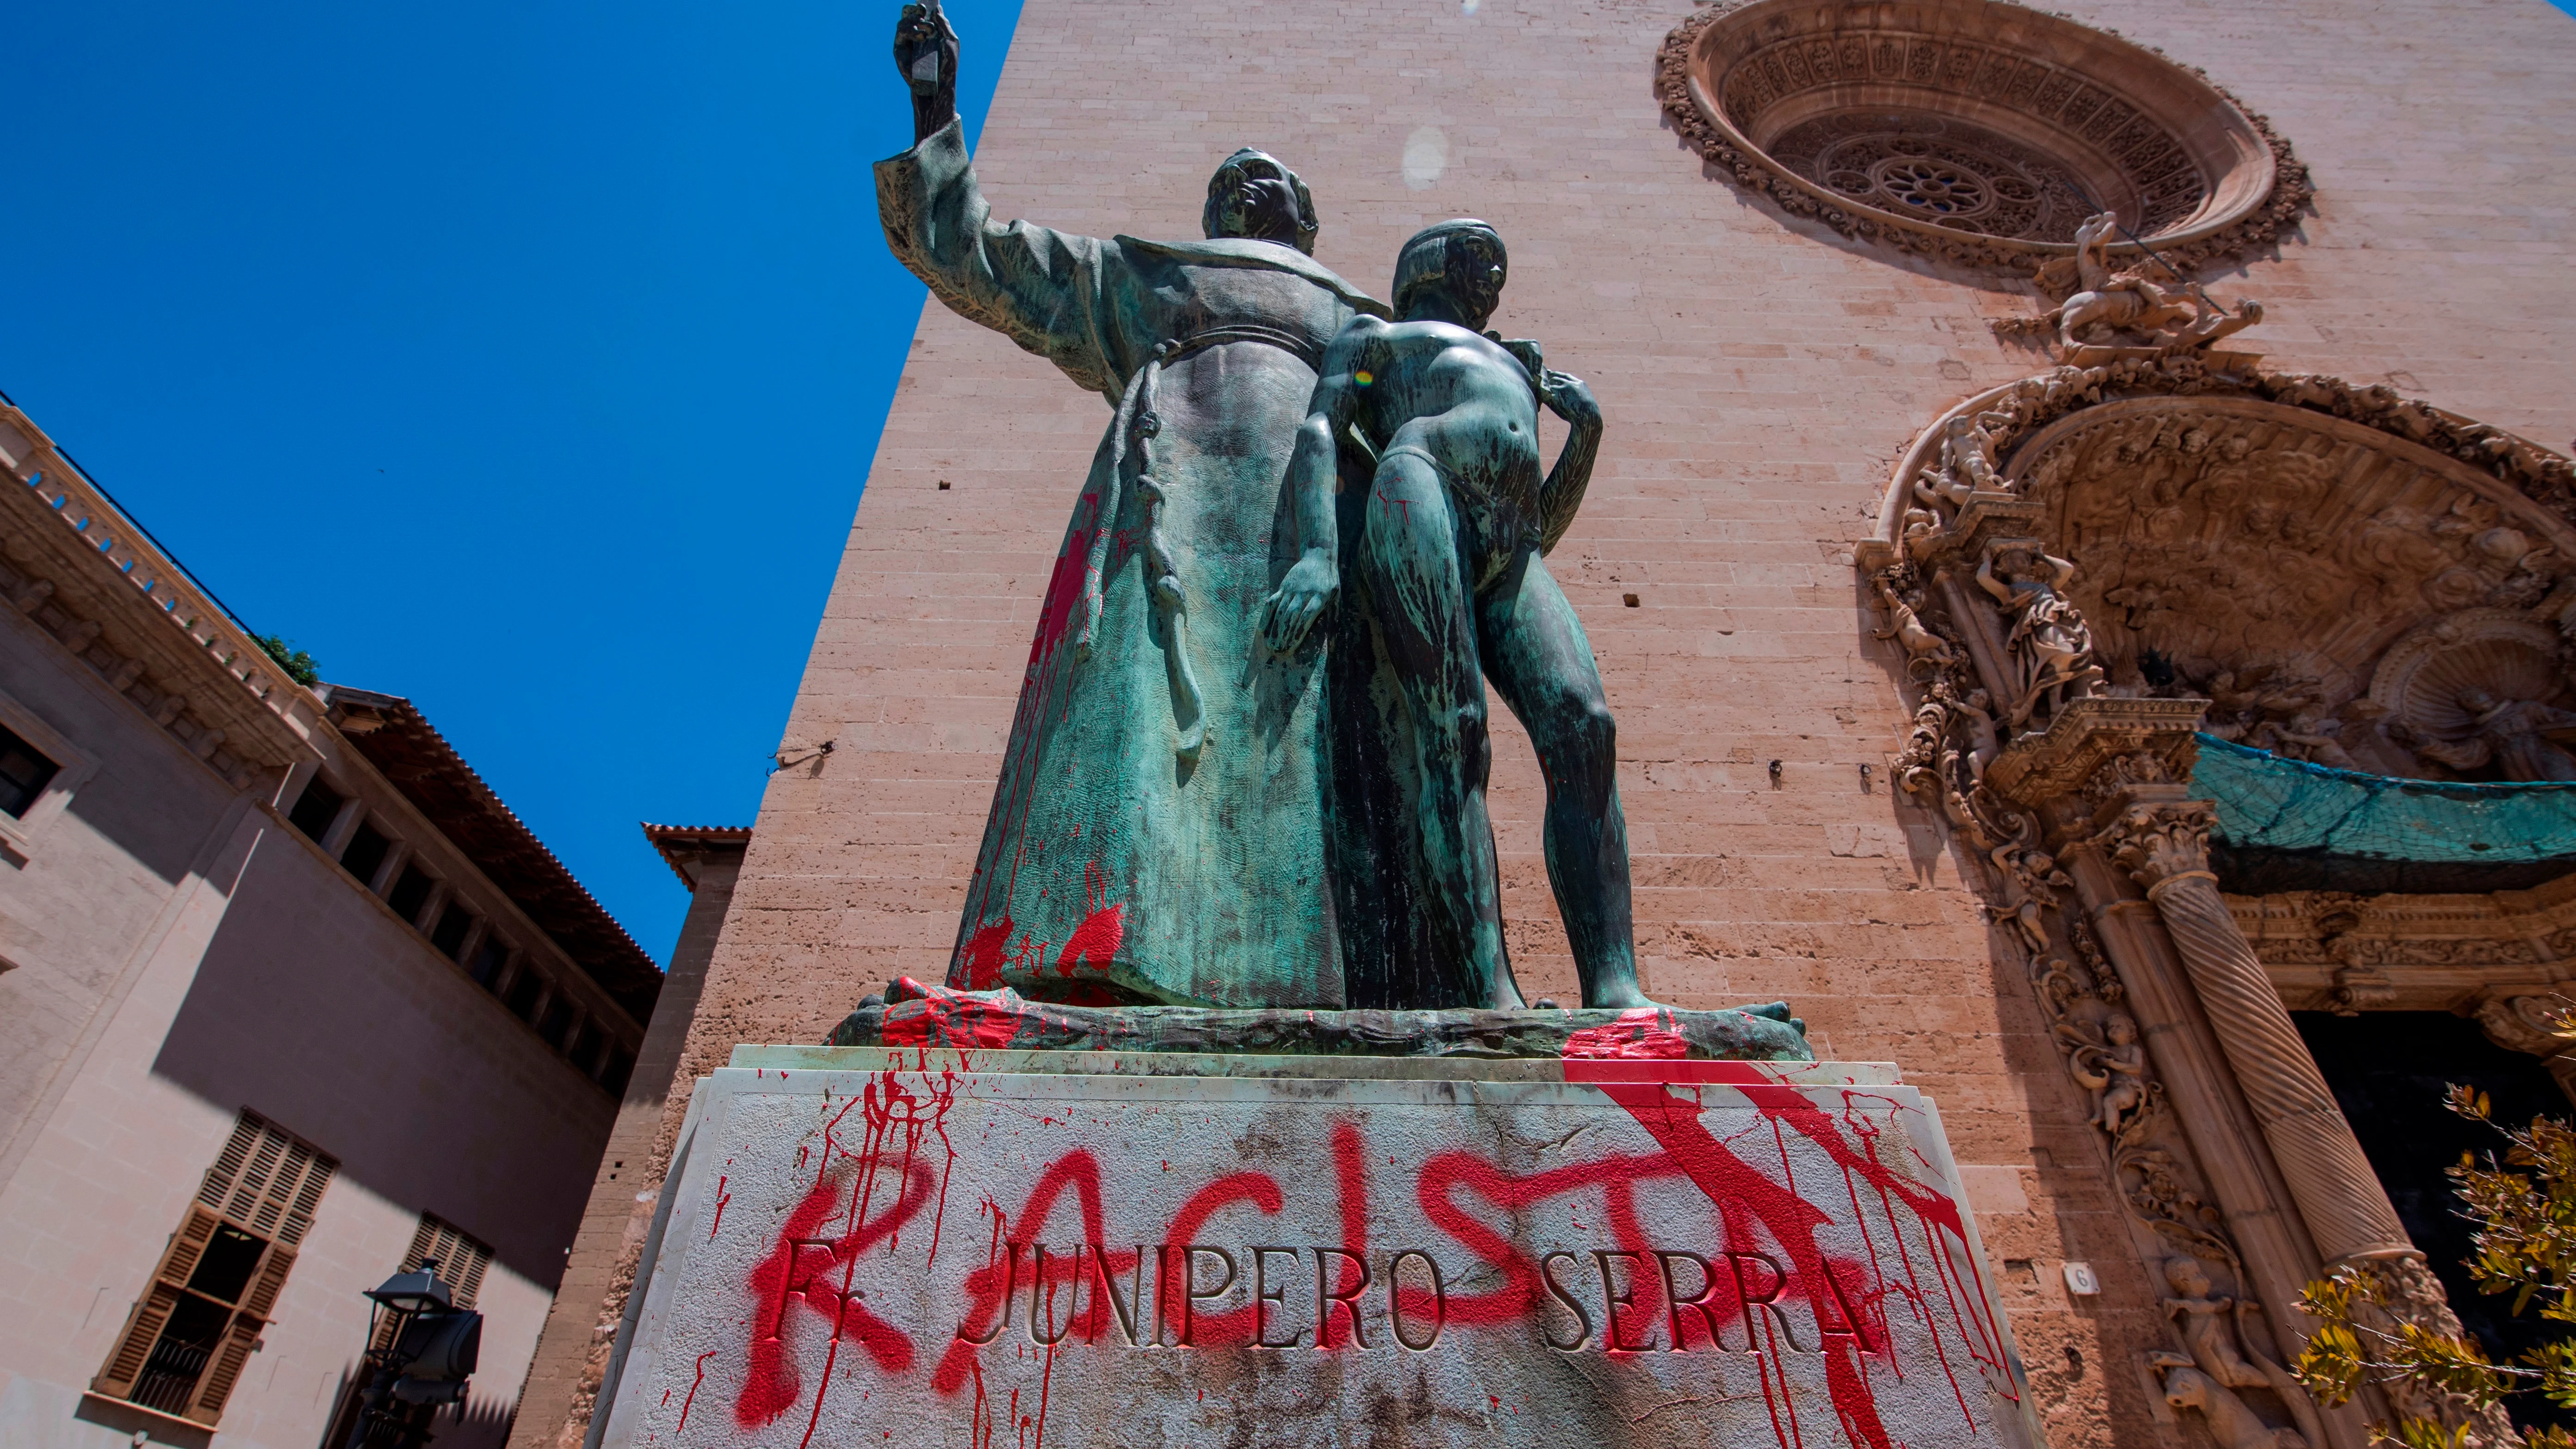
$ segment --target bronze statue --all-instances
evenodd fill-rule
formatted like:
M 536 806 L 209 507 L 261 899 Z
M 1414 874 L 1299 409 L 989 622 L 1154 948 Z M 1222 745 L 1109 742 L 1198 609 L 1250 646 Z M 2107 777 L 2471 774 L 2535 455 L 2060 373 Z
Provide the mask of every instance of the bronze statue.
M 1335 638 L 1333 792 L 1337 899 L 1343 903 L 1352 1005 L 1519 1006 L 1502 932 L 1495 849 L 1483 799 L 1490 767 L 1484 680 L 1489 677 L 1530 733 L 1548 785 L 1545 853 L 1589 1008 L 1648 1005 L 1635 980 L 1624 816 L 1617 793 L 1614 725 L 1582 626 L 1542 561 L 1579 506 L 1601 434 L 1600 412 L 1582 381 L 1540 366 L 1533 344 L 1505 345 L 1479 331 L 1499 302 L 1508 264 L 1502 240 L 1486 223 L 1460 219 L 1423 230 L 1405 244 L 1395 270 L 1396 323 L 1355 316 L 1331 343 L 1286 480 L 1299 557 L 1266 607 L 1265 634 L 1274 651 L 1296 651 L 1339 590 L 1346 592 Z M 1542 480 L 1536 409 L 1543 401 L 1572 427 L 1565 453 Z
M 1385 309 L 1311 258 L 1317 215 L 1304 184 L 1276 158 L 1248 149 L 1225 159 L 1210 180 L 1200 241 L 1084 237 L 993 218 L 971 168 L 953 106 L 958 39 L 934 10 L 907 4 L 896 29 L 895 62 L 913 91 L 917 145 L 875 168 L 882 219 L 891 248 L 946 306 L 1047 358 L 1114 412 L 1079 490 L 1043 603 L 950 969 L 950 984 L 1057 1000 L 1308 1007 L 1341 1005 L 1344 974 L 1326 876 L 1321 682 L 1315 656 L 1282 657 L 1260 647 L 1256 615 L 1290 561 L 1272 542 L 1281 478 L 1326 346 L 1351 318 Z

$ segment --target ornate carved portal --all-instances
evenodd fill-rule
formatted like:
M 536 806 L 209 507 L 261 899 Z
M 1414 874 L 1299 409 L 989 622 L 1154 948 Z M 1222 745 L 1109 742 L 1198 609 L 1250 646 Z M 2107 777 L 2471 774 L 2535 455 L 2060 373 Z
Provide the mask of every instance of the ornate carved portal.
M 2333 1264 L 2354 1262 L 2403 1289 L 2389 1300 L 2426 1327 L 2459 1331 L 2287 1013 L 2275 943 L 2316 942 L 2332 969 L 2305 1005 L 2356 1011 L 2398 999 L 2374 940 L 2313 906 L 2248 933 L 2245 902 L 2223 897 L 2210 856 L 2211 804 L 2191 797 L 2196 730 L 2315 763 L 2400 777 L 2481 780 L 2566 778 L 2569 637 L 2576 634 L 2576 475 L 2566 458 L 2464 418 L 2329 378 L 2268 372 L 2185 328 L 1968 399 L 1919 437 L 1893 477 L 1877 540 L 1858 551 L 1916 706 L 1893 775 L 1977 857 L 2002 948 L 2023 960 L 2069 1077 L 2082 1091 L 2151 1270 L 2172 1287 L 2173 1348 L 2152 1357 L 2170 1405 L 2196 1413 L 2219 1443 L 2362 1447 L 2378 1404 L 2321 1414 L 2279 1367 L 2299 1350 L 2298 1289 Z M 2576 1076 L 2538 1012 L 2560 974 L 2531 961 L 2471 1001 L 2495 1040 L 2545 1054 L 2564 1083 Z M 2471 1414 L 2452 1402 L 2395 1406 L 2462 1427 L 2472 1445 L 2515 1442 L 2501 1411 Z

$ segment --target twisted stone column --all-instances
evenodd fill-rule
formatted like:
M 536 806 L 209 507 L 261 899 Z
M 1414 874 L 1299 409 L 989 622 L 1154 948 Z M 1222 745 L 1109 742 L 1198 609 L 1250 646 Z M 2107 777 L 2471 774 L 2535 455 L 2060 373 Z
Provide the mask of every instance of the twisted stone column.
M 2147 893 L 2181 957 L 2203 1009 L 2313 1241 L 2329 1267 L 2350 1262 L 2375 1281 L 2388 1316 L 2449 1337 L 2463 1332 L 2438 1280 L 2426 1268 L 2254 952 L 2225 905 L 2206 853 L 2215 808 L 2206 801 L 2156 801 L 2129 804 L 2100 840 Z M 2489 1449 L 2520 1443 L 2502 1408 L 2472 1409 L 2464 1399 L 2402 1381 L 2381 1384 L 2400 1412 L 2466 1431 L 2463 1444 Z
M 2416 1252 L 2337 1104 L 2251 947 L 2230 915 L 2208 863 L 2207 842 L 2215 811 L 2206 801 L 2131 804 L 2106 833 L 2115 858 L 2146 890 L 2183 959 L 2195 991 L 2315 1243 L 2328 1264 Z

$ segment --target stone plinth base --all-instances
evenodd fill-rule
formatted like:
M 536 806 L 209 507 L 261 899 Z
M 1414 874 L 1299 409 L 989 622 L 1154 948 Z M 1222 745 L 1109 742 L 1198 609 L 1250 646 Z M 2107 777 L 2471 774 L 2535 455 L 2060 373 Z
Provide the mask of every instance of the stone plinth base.
M 1883 1066 L 1620 1058 L 1549 1061 L 746 1047 L 696 1090 L 603 1403 L 605 1447 L 700 1445 L 1179 1449 L 1183 1446 L 1865 1446 L 2037 1446 L 2036 1420 L 1933 1106 Z
M 1498 1058 L 1603 1057 L 1788 1061 L 1813 1060 L 1801 1023 L 1783 1002 L 1713 1012 L 1652 1008 L 1632 1010 L 1360 1010 L 1230 1009 L 1163 1006 L 1077 1007 L 1030 1001 L 1009 990 L 960 992 L 906 978 L 890 987 L 884 1003 L 861 1006 L 833 1030 L 829 1045 L 1028 1050 Z

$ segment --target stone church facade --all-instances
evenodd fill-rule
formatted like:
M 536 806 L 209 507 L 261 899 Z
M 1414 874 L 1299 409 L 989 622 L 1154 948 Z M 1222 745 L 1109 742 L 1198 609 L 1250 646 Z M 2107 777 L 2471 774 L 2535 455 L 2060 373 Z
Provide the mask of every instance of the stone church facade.
M 1589 630 L 1616 716 L 1645 988 L 1685 1007 L 1790 1000 L 1825 1058 L 1893 1062 L 1940 1103 L 2052 1444 L 2363 1444 L 2385 1402 L 2322 1412 L 2285 1379 L 2298 1287 L 2337 1263 L 2367 1264 L 2411 1316 L 2446 1323 L 2439 1193 L 2393 1126 L 2450 1072 L 2542 1109 L 2575 1074 L 2547 1024 L 2576 952 L 2576 842 L 2553 842 L 2576 596 L 2576 421 L 2558 363 L 2576 316 L 2568 265 L 2576 21 L 2537 0 L 2227 7 L 2163 0 L 2052 15 L 1976 0 L 1840 5 L 1469 1 L 1401 11 L 1026 0 L 1015 37 L 967 35 L 965 65 L 1003 67 L 974 163 L 998 212 L 1089 235 L 1196 236 L 1203 178 L 1238 144 L 1276 152 L 1311 184 L 1323 225 L 1317 260 L 1380 289 L 1403 237 L 1444 216 L 1483 216 L 1512 248 L 1500 327 L 1594 386 L 1609 430 L 1584 511 L 1550 562 Z M 934 306 L 925 309 L 663 1111 L 666 1155 L 692 1080 L 744 1042 L 811 1042 L 893 977 L 942 978 L 1060 526 L 1103 416 L 1042 361 Z M 1542 789 L 1525 737 L 1497 710 L 1494 800 L 1515 969 L 1531 996 L 1576 994 L 1538 843 Z M 625 1291 L 608 1269 L 598 1304 L 557 1304 L 560 1393 L 516 1424 L 514 1445 L 578 1444 Z M 2086 272 L 2078 232 L 2103 208 L 2124 224 Z

